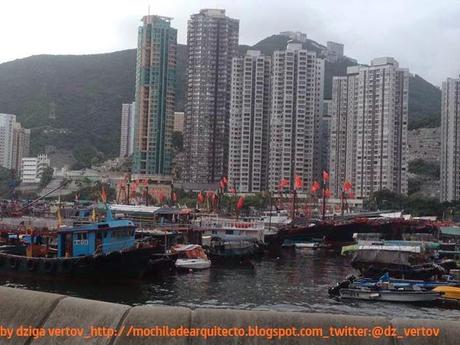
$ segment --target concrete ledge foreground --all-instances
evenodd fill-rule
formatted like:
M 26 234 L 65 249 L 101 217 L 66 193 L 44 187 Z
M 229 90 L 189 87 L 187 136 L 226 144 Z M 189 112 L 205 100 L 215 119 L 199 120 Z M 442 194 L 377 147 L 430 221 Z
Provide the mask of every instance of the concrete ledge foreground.
M 179 307 L 149 306 L 130 307 L 122 305 L 82 299 L 54 294 L 0 287 L 0 327 L 17 330 L 21 326 L 42 329 L 65 328 L 79 328 L 88 330 L 92 327 L 105 327 L 117 330 L 124 329 L 124 335 L 120 336 L 87 338 L 76 336 L 63 336 L 55 337 L 48 335 L 35 338 L 27 336 L 6 338 L 0 334 L 0 344 L 28 345 L 79 344 L 116 345 L 141 344 L 169 344 L 173 345 L 192 344 L 225 344 L 341 344 L 360 345 L 379 344 L 456 345 L 460 344 L 460 321 L 417 320 L 396 318 L 370 317 L 313 313 L 307 313 L 202 309 L 193 310 Z M 331 327 L 365 327 L 371 329 L 376 326 L 397 328 L 399 334 L 403 334 L 405 328 L 411 327 L 415 328 L 430 327 L 439 328 L 440 336 L 382 337 L 378 340 L 371 337 L 290 337 L 269 340 L 262 337 L 140 337 L 126 336 L 127 331 L 131 326 L 150 329 L 156 327 L 168 326 L 172 328 L 184 327 L 188 328 L 223 327 L 227 328 L 255 326 L 269 328 L 322 328 L 327 330 Z

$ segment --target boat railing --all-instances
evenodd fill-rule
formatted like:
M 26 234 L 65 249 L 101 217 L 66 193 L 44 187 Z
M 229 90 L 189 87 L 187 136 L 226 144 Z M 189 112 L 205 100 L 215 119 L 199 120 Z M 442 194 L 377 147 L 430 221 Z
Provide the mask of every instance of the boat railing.
M 228 220 L 216 218 L 211 219 L 203 219 L 197 223 L 202 227 L 222 228 L 238 230 L 264 230 L 265 226 L 264 222 L 258 221 L 246 221 Z

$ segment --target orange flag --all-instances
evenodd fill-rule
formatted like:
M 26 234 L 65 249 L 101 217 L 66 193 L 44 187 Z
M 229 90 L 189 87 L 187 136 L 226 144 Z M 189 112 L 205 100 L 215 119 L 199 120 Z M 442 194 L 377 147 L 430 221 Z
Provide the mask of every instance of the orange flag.
M 243 208 L 244 204 L 244 198 L 245 197 L 241 196 L 238 201 L 236 206 L 238 210 L 242 208 Z
M 350 191 L 352 187 L 352 185 L 349 181 L 345 181 L 343 184 L 343 190 L 346 192 Z
M 315 181 L 314 181 L 311 187 L 311 191 L 312 193 L 316 193 L 320 188 L 320 186 L 319 182 Z
M 303 181 L 301 177 L 297 175 L 295 177 L 295 189 L 301 189 L 303 186 Z

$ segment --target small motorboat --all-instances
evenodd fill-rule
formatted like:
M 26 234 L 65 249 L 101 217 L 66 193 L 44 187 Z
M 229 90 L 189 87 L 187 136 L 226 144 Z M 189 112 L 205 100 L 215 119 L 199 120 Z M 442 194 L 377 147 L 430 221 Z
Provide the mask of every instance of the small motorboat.
M 370 300 L 380 301 L 412 303 L 429 302 L 437 300 L 441 296 L 439 292 L 427 290 L 417 285 L 400 286 L 393 284 L 390 280 L 389 276 L 386 274 L 377 282 L 367 282 L 362 280 L 358 280 L 353 276 L 348 277 L 343 281 L 337 284 L 336 286 L 329 288 L 329 295 L 336 296 L 345 299 Z
M 429 302 L 437 300 L 440 296 L 439 292 L 423 290 L 395 289 L 388 287 L 384 287 L 377 289 L 373 289 L 362 287 L 354 287 L 352 288 L 340 289 L 340 297 L 345 299 L 373 300 L 378 301 L 399 302 L 412 303 Z
M 434 287 L 433 291 L 440 293 L 443 299 L 459 301 L 460 303 L 460 287 L 446 286 L 439 286 L 435 288 Z
M 200 245 L 195 245 L 177 245 L 172 248 L 172 253 L 177 253 L 178 257 L 175 263 L 176 268 L 180 270 L 192 271 L 197 270 L 203 270 L 211 268 L 211 263 L 203 249 Z

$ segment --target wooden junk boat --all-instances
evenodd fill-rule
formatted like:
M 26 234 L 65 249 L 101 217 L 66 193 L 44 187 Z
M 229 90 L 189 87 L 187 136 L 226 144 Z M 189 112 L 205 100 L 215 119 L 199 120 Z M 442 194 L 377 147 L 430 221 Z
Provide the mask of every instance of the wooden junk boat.
M 157 248 L 144 243 L 135 242 L 135 226 L 132 221 L 121 219 L 113 219 L 110 210 L 108 210 L 104 221 L 73 227 L 67 227 L 59 228 L 57 232 L 44 234 L 33 232 L 27 236 L 28 240 L 24 246 L 19 244 L 0 247 L 0 274 L 17 275 L 31 275 L 42 278 L 79 278 L 95 280 L 116 280 L 137 279 L 141 278 L 147 273 L 151 256 L 156 252 Z

